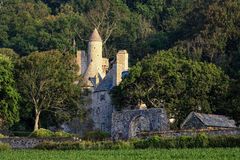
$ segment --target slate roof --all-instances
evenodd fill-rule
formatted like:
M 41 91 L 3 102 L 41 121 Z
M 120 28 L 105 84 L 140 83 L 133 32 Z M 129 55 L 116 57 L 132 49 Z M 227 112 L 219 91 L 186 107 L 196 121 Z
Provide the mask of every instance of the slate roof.
M 101 37 L 98 32 L 96 28 L 95 28 L 89 39 L 89 41 L 97 41 L 101 42 L 102 41 Z
M 99 84 L 94 91 L 94 92 L 107 91 L 112 89 L 113 85 L 113 77 L 111 72 L 113 71 L 111 69 L 104 78 Z
M 231 120 L 227 117 L 222 115 L 208 114 L 199 113 L 195 112 L 191 112 L 188 116 L 184 122 L 181 126 L 185 126 L 184 125 L 190 118 L 191 117 L 194 115 L 206 126 L 211 127 L 215 127 L 232 128 L 236 128 L 237 126 L 235 125 L 235 121 L 233 120 Z

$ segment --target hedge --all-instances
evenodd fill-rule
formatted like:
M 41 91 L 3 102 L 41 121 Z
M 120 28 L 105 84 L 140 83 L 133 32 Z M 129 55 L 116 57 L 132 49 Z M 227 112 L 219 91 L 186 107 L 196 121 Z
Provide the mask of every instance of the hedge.
M 89 141 L 84 141 L 80 142 L 44 142 L 36 146 L 35 149 L 52 150 L 94 150 L 111 149 L 133 149 L 133 145 L 130 144 L 132 143 L 125 141 L 119 141 L 115 142 L 109 141 L 99 141 L 95 142 Z
M 229 147 L 240 147 L 240 135 L 238 136 L 207 136 L 204 134 L 200 134 L 194 137 L 183 136 L 174 138 L 165 138 L 157 136 L 155 136 L 145 139 L 138 139 L 126 141 L 118 141 L 114 142 L 110 141 L 97 141 L 95 142 L 91 141 L 69 142 L 44 142 L 35 147 L 37 149 L 45 149 L 49 150 L 53 149 L 60 150 L 71 150 L 75 149 L 79 150 L 92 149 L 136 149 L 159 148 L 168 148 L 166 149 L 173 148 L 202 148 Z
M 10 150 L 11 148 L 11 146 L 7 143 L 1 143 L 0 141 L 0 151 Z
M 199 134 L 199 135 L 191 137 L 187 136 L 183 136 L 174 138 L 165 138 L 157 136 L 155 136 L 145 139 L 136 141 L 132 144 L 135 146 L 133 147 L 138 149 L 155 148 L 202 148 L 229 147 L 240 147 L 240 135 L 234 136 L 208 136 L 204 134 Z
M 91 131 L 87 133 L 84 137 L 85 140 L 92 141 L 101 141 L 105 140 L 110 139 L 111 135 L 109 133 L 101 131 Z
M 4 135 L 0 133 L 0 138 L 5 138 L 5 136 Z

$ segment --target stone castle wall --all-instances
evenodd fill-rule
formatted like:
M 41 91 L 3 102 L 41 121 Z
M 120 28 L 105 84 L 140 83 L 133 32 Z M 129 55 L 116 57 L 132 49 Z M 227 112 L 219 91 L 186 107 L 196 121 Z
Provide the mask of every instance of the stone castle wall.
M 169 130 L 169 125 L 167 116 L 166 111 L 162 108 L 151 108 L 153 109 L 137 110 L 127 110 L 118 112 L 114 112 L 112 115 L 112 129 L 111 134 L 113 139 L 117 140 L 118 139 L 126 139 L 134 137 L 137 133 L 138 132 L 140 132 L 144 130 L 149 131 L 164 131 Z
M 92 116 L 91 116 L 93 121 L 94 127 L 95 130 L 99 130 L 104 131 L 110 133 L 111 131 L 111 123 L 112 117 L 113 107 L 111 103 L 111 99 L 109 93 L 108 95 L 108 91 L 101 91 L 99 92 L 94 92 L 92 96 L 93 101 L 92 102 L 91 110 Z

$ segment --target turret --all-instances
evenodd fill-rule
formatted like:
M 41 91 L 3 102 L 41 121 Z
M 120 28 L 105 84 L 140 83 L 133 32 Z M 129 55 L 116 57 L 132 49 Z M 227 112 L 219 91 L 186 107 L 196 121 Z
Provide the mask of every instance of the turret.
M 104 78 L 104 76 L 102 66 L 103 62 L 102 53 L 102 40 L 96 28 L 94 30 L 89 39 L 88 48 L 88 67 L 84 76 L 87 86 L 98 86 L 96 85 L 100 82 L 98 81 Z
M 93 63 L 94 67 L 96 67 L 96 68 L 98 72 L 102 73 L 102 60 L 103 62 L 102 57 L 102 40 L 97 30 L 98 29 L 94 29 L 94 30 L 91 36 L 90 37 L 88 45 L 88 64 Z

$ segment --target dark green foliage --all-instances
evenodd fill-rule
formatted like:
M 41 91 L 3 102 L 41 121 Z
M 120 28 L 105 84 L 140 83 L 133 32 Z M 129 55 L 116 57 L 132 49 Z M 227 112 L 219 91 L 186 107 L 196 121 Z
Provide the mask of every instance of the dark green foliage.
M 109 133 L 101 131 L 91 131 L 87 133 L 86 134 L 84 139 L 89 140 L 96 141 L 100 141 L 105 140 L 109 138 L 110 138 L 111 135 Z
M 20 137 L 29 137 L 27 136 L 31 135 L 32 132 L 28 131 L 12 131 L 13 135 L 13 136 Z M 12 127 L 11 129 L 13 130 Z
M 19 55 L 28 55 L 35 51 L 44 51 L 53 49 L 57 49 L 63 52 L 75 53 L 76 49 L 87 49 L 87 40 L 92 30 L 97 27 L 104 41 L 104 55 L 109 58 L 113 58 L 119 49 L 126 49 L 130 54 L 130 63 L 135 64 L 143 58 L 155 53 L 159 50 L 175 50 L 174 54 L 195 61 L 206 62 L 200 65 L 204 72 L 209 67 L 208 62 L 213 63 L 220 67 L 233 81 L 230 91 L 225 90 L 224 93 L 229 92 L 226 102 L 220 95 L 224 91 L 216 83 L 213 95 L 201 93 L 209 89 L 209 85 L 201 84 L 204 81 L 209 82 L 206 77 L 197 77 L 189 81 L 188 94 L 180 93 L 182 88 L 174 89 L 175 85 L 182 85 L 176 74 L 170 77 L 167 88 L 156 89 L 160 89 L 155 92 L 162 94 L 162 89 L 166 89 L 168 93 L 162 100 L 168 104 L 167 108 L 172 111 L 173 107 L 184 106 L 181 110 L 184 112 L 172 116 L 177 116 L 181 118 L 187 115 L 191 109 L 198 110 L 197 106 L 203 107 L 202 112 L 213 112 L 219 114 L 226 114 L 232 117 L 239 122 L 240 113 L 239 104 L 239 93 L 233 88 L 238 88 L 240 61 L 240 4 L 239 0 L 171 0 L 90 0 L 22 0 L 3 0 L 0 4 L 0 48 L 11 48 L 13 50 L 5 49 L 1 49 L 5 53 L 9 52 L 11 58 L 14 49 Z M 125 102 L 124 92 L 120 92 L 121 88 L 115 88 L 114 92 L 119 98 L 114 100 L 121 102 Z M 149 97 L 136 92 L 137 97 L 127 101 L 134 104 L 144 96 L 147 97 L 142 101 L 146 102 Z M 184 73 L 195 70 L 192 65 L 187 64 Z M 177 99 L 178 95 L 190 100 L 186 103 Z M 133 68 L 144 69 L 140 63 Z M 205 86 L 196 92 L 195 88 L 201 86 Z M 31 114 L 30 118 L 25 118 L 24 121 L 31 121 Z M 157 79 L 159 75 L 155 74 L 152 78 Z M 139 87 L 137 83 L 133 80 L 135 87 Z M 155 96 L 162 96 L 157 95 L 149 95 L 150 99 Z M 154 73 L 158 73 L 158 68 L 155 68 Z M 202 78 L 204 79 L 198 83 L 194 83 Z M 213 71 L 215 67 L 212 66 L 210 70 Z M 153 64 L 158 63 L 151 59 Z M 201 97 L 198 102 L 196 97 Z M 136 90 L 130 87 L 129 90 Z M 193 96 L 188 95 L 192 92 Z M 165 83 L 160 81 L 159 84 Z M 225 103 L 221 103 L 222 99 Z M 190 77 L 185 76 L 185 79 Z
M 74 56 L 69 54 L 63 54 L 59 51 L 51 50 L 53 51 L 39 52 L 35 52 L 26 57 L 22 58 L 17 67 L 18 81 L 18 86 L 22 96 L 27 108 L 31 108 L 34 117 L 35 123 L 34 130 L 38 130 L 42 111 L 50 113 L 59 118 L 58 122 L 69 120 L 71 118 L 80 114 L 82 101 L 81 78 L 76 74 L 77 68 L 74 60 Z M 77 81 L 80 83 L 73 83 Z M 44 114 L 45 117 L 48 114 Z
M 52 142 L 44 142 L 36 146 L 35 149 L 52 150 L 94 150 L 111 149 L 132 149 L 133 147 L 130 142 L 124 141 L 113 142 L 111 141 L 100 141 L 96 142 L 88 141 L 83 141 L 81 142 L 64 142 L 60 143 Z
M 223 114 L 227 114 L 228 116 L 233 118 L 236 122 L 238 126 L 240 123 L 240 78 L 236 79 L 238 80 L 233 80 L 230 87 L 229 91 L 227 95 L 227 101 L 226 101 L 224 106 L 220 108 L 219 108 L 218 112 Z
M 2 128 L 11 126 L 19 120 L 19 102 L 20 96 L 16 89 L 15 82 L 13 74 L 13 67 L 14 67 L 10 59 L 10 58 L 7 57 L 1 54 L 0 55 L 0 102 L 0 125 Z
M 133 141 L 134 148 L 138 149 L 155 148 L 175 148 L 176 146 L 176 141 L 174 139 L 170 138 L 163 138 L 156 136 L 155 136 L 145 139 Z
M 138 149 L 159 148 L 163 149 L 180 148 L 205 148 L 228 147 L 240 147 L 240 136 L 207 136 L 204 134 L 200 134 L 192 137 L 186 136 L 172 138 L 160 137 L 156 136 L 150 137 L 146 139 L 140 139 L 125 141 L 118 141 L 114 142 L 110 141 L 97 141 L 93 142 L 93 141 L 70 142 L 63 142 L 59 143 L 55 142 L 44 142 L 35 147 L 35 149 L 54 150 L 74 150 L 72 149 L 81 150 L 85 150 L 92 149 L 90 150 L 112 149 Z
M 140 140 L 133 142 L 134 148 L 138 149 L 155 148 L 202 148 L 209 147 L 213 148 L 218 147 L 239 147 L 240 145 L 239 140 L 240 142 L 240 137 L 239 135 L 231 136 L 208 136 L 204 134 L 198 134 L 198 135 L 191 137 L 187 136 L 183 136 L 174 138 L 167 138 L 155 136 L 142 140 Z
M 217 137 L 213 136 L 208 138 L 209 143 L 209 147 L 225 147 L 223 148 L 230 147 L 239 147 L 240 145 L 240 137 L 238 136 L 232 136 L 228 135 L 230 136 L 215 136 Z
M 195 139 L 195 143 L 194 141 L 195 147 L 200 147 L 198 148 L 205 147 L 209 146 L 209 142 L 208 138 L 206 134 L 198 134 Z
M 14 62 L 19 59 L 19 55 L 15 52 L 14 53 L 13 49 L 7 48 L 0 48 L 0 54 L 5 55 L 7 57 L 8 57 Z
M 132 67 L 128 77 L 123 80 L 121 84 L 113 89 L 111 93 L 112 95 L 113 103 L 120 109 L 129 105 L 136 105 L 141 102 L 143 102 L 149 107 L 160 107 L 164 106 L 170 116 L 176 119 L 176 125 L 179 125 L 188 114 L 192 111 L 198 111 L 208 113 L 214 112 L 218 108 L 223 105 L 224 99 L 228 90 L 229 80 L 222 70 L 213 64 L 211 64 L 189 60 L 183 57 L 175 56 L 180 52 L 170 51 L 163 51 L 150 58 L 146 58 Z

